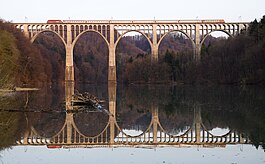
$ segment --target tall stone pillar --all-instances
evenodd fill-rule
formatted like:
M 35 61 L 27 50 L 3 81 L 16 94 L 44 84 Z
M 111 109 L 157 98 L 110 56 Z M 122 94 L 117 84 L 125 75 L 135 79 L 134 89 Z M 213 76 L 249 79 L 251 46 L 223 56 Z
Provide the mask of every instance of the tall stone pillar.
M 153 41 L 152 39 L 153 43 L 151 46 L 152 52 L 152 62 L 154 62 L 158 61 L 158 50 L 157 37 L 157 33 L 156 26 L 158 25 L 154 24 L 153 25 Z
M 65 50 L 66 50 L 66 62 L 65 77 L 65 81 L 72 81 L 73 83 L 74 79 L 74 73 L 73 56 L 73 52 L 72 39 L 71 26 L 69 23 L 67 26 L 67 38 Z
M 115 52 L 114 34 L 114 25 L 112 24 L 110 24 L 110 36 L 109 51 L 109 59 L 108 74 L 108 81 L 115 82 L 116 84 L 116 67 Z
M 194 55 L 194 59 L 199 62 L 201 58 L 201 51 L 200 36 L 200 28 L 199 24 L 196 24 L 195 33 L 195 46 Z
M 109 110 L 110 114 L 109 118 L 110 130 L 110 145 L 113 145 L 114 144 L 115 134 L 115 130 L 116 114 L 116 83 L 114 82 L 109 82 L 108 85 L 109 104 Z
M 29 38 L 29 35 L 28 26 L 29 25 L 25 24 L 23 26 L 23 32 L 26 37 Z

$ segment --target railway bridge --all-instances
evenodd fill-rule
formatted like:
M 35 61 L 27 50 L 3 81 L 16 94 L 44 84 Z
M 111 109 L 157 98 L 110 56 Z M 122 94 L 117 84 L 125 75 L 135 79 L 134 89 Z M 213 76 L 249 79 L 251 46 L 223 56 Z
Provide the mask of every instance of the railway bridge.
M 108 81 L 112 81 L 116 82 L 116 73 L 115 50 L 121 38 L 127 33 L 133 31 L 142 34 L 149 42 L 151 49 L 152 61 L 158 61 L 158 49 L 161 42 L 165 36 L 174 31 L 180 32 L 190 39 L 193 48 L 194 56 L 193 55 L 194 60 L 199 61 L 200 59 L 200 55 L 201 47 L 206 37 L 215 31 L 220 31 L 225 33 L 230 36 L 235 36 L 248 27 L 249 22 L 226 22 L 223 20 L 48 20 L 47 23 L 13 23 L 13 25 L 20 29 L 33 43 L 40 33 L 49 31 L 55 33 L 62 41 L 65 47 L 66 53 L 66 58 L 65 81 L 74 81 L 74 73 L 73 50 L 78 39 L 86 32 L 94 32 L 100 35 L 105 41 L 108 47 L 109 52 L 108 71 Z

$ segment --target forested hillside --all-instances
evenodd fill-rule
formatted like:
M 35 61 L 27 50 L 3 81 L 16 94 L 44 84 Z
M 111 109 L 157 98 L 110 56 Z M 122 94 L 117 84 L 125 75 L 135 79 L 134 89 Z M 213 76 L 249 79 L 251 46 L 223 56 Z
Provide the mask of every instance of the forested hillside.
M 27 38 L 20 31 L 13 27 L 7 22 L 0 20 L 0 59 L 1 63 L 0 68 L 0 88 L 12 88 L 16 86 L 37 86 L 46 83 L 50 83 L 51 79 L 49 75 L 52 70 L 48 69 L 49 62 L 44 62 L 45 58 L 41 55 L 40 50 L 33 46 Z
M 264 15 L 260 22 L 257 22 L 257 20 L 253 21 L 247 31 L 244 31 L 239 35 L 233 38 L 229 38 L 228 40 L 221 40 L 219 41 L 204 47 L 202 50 L 202 59 L 201 64 L 197 65 L 197 69 L 192 71 L 193 76 L 192 80 L 186 79 L 188 81 L 205 81 L 213 83 L 238 84 L 265 84 L 265 23 L 265 17 Z
M 154 83 L 161 82 L 197 84 L 234 84 L 238 85 L 253 84 L 265 84 L 265 15 L 259 22 L 256 20 L 251 23 L 247 31 L 242 31 L 238 36 L 226 38 L 218 38 L 208 37 L 201 50 L 201 58 L 200 62 L 193 61 L 192 52 L 190 48 L 189 41 L 184 39 L 181 40 L 182 37 L 178 37 L 178 41 L 173 41 L 175 38 L 171 36 L 167 37 L 170 39 L 165 39 L 166 44 L 161 44 L 159 53 L 159 63 L 151 64 L 150 56 L 146 55 L 142 58 L 129 61 L 124 70 L 126 77 L 122 78 L 129 83 L 142 82 L 147 82 Z M 177 47 L 173 47 L 176 43 Z

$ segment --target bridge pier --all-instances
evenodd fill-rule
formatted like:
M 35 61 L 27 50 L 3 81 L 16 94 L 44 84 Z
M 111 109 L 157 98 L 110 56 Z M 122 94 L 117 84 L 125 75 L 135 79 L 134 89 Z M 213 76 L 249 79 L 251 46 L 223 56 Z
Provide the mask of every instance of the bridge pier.
M 151 46 L 152 53 L 151 51 L 152 55 L 152 59 L 151 57 L 152 61 L 153 62 L 157 62 L 158 60 L 158 50 L 159 46 L 158 48 L 157 37 L 157 30 L 156 26 L 158 25 L 154 24 L 153 25 L 153 41 L 152 39 L 153 43 Z
M 200 28 L 199 24 L 196 24 L 195 31 L 195 42 L 194 57 L 195 61 L 199 62 L 201 58 L 201 51 L 200 36 Z
M 116 83 L 116 65 L 115 54 L 115 50 L 114 33 L 114 27 L 111 23 L 110 28 L 110 35 L 109 52 L 109 58 L 108 75 L 108 80 L 109 82 L 113 82 Z
M 72 40 L 71 25 L 68 24 L 67 27 L 67 39 L 65 48 L 66 52 L 66 62 L 65 77 L 65 81 L 72 81 L 73 83 L 74 79 L 74 72 L 73 55 L 73 51 Z
M 152 57 L 151 58 L 152 62 L 157 62 L 158 60 L 158 45 L 157 44 L 153 44 L 151 48 L 152 50 Z
M 29 35 L 28 27 L 25 23 L 23 26 L 23 30 L 24 36 L 27 36 L 25 37 L 30 38 Z

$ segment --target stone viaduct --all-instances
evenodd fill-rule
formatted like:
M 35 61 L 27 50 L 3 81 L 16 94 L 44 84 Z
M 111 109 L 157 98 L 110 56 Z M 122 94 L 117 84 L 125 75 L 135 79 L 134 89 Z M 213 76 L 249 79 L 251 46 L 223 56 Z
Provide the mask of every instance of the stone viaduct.
M 214 31 L 220 31 L 225 33 L 230 36 L 235 36 L 248 27 L 249 22 L 226 22 L 223 20 L 50 20 L 45 23 L 12 23 L 24 33 L 26 37 L 30 38 L 33 43 L 40 33 L 49 31 L 55 33 L 62 41 L 65 46 L 66 54 L 65 81 L 74 81 L 74 70 L 73 51 L 76 43 L 83 34 L 87 32 L 94 32 L 100 35 L 105 41 L 108 47 L 109 52 L 108 71 L 108 81 L 116 82 L 116 71 L 115 50 L 121 38 L 127 33 L 133 31 L 142 34 L 149 42 L 151 49 L 152 61 L 158 61 L 158 49 L 163 38 L 171 32 L 176 31 L 180 32 L 190 39 L 193 48 L 194 56 L 194 60 L 199 61 L 200 59 L 200 53 L 201 47 L 206 37 Z

